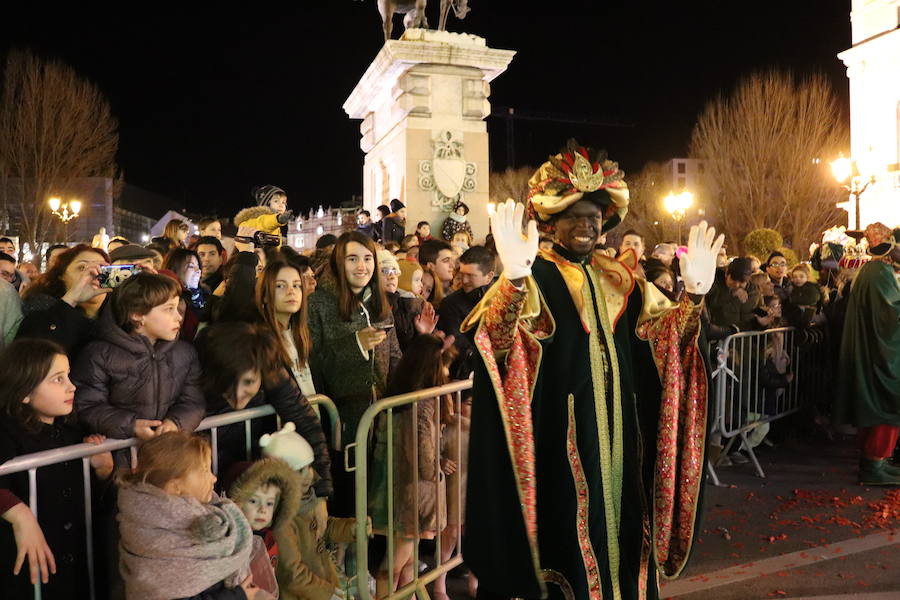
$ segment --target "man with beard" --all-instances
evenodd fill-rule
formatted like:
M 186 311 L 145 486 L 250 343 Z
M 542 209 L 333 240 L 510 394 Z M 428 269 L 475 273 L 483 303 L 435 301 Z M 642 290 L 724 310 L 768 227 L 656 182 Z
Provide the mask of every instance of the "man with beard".
M 553 231 L 554 248 L 537 253 L 539 237 L 536 220 L 529 221 L 526 238 L 521 234 L 524 207 L 509 200 L 498 207 L 490 222 L 504 271 L 460 328 L 474 331 L 474 342 L 482 360 L 475 372 L 467 499 L 465 559 L 479 579 L 479 598 L 658 598 L 656 570 L 671 578 L 682 572 L 690 553 L 702 479 L 706 425 L 707 378 L 697 343 L 702 297 L 713 282 L 716 255 L 724 240 L 704 223 L 692 228 L 681 268 L 688 296 L 675 305 L 616 259 L 593 252 L 600 234 L 619 223 L 627 211 L 628 191 L 617 163 L 570 140 L 567 150 L 549 159 L 529 181 L 529 209 L 544 231 Z
M 900 282 L 900 228 L 891 230 L 880 222 L 866 227 L 865 233 L 872 259 L 861 268 L 852 286 L 845 317 L 839 364 L 839 386 L 835 404 L 835 420 L 860 427 L 862 446 L 859 475 L 861 485 L 900 485 L 900 468 L 888 461 L 897 444 L 900 421 Z

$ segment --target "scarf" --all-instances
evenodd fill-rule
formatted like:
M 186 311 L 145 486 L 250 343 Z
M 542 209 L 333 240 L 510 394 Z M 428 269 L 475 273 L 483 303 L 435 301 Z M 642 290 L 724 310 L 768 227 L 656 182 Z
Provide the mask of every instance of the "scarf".
M 454 212 L 452 212 L 448 215 L 450 219 L 459 223 L 463 223 L 467 221 L 467 215 L 459 215 Z
M 214 494 L 210 502 L 203 504 L 192 498 L 171 495 L 152 485 L 144 483 L 134 484 L 123 483 L 119 492 L 120 570 L 125 582 L 127 599 L 164 600 L 194 596 L 224 580 L 227 587 L 235 587 L 249 574 L 252 534 L 249 524 L 235 503 Z

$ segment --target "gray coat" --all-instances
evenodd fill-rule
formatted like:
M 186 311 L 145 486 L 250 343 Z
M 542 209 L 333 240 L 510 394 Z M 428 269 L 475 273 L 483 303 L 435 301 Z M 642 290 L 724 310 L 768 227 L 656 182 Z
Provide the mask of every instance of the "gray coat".
M 144 336 L 127 333 L 114 322 L 111 306 L 101 312 L 98 327 L 99 338 L 87 345 L 79 355 L 72 372 L 72 379 L 77 388 L 75 395 L 75 411 L 79 419 L 89 430 L 113 438 L 128 438 L 133 436 L 135 419 L 172 419 L 182 430 L 193 431 L 205 415 L 205 400 L 198 383 L 200 368 L 196 352 L 191 344 L 180 340 L 170 341 L 159 341 L 154 345 Z

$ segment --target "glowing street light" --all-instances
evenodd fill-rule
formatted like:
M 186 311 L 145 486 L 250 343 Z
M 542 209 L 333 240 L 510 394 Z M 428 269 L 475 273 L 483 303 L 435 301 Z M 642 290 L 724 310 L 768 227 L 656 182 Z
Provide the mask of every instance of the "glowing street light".
M 66 203 L 57 197 L 52 197 L 47 201 L 53 215 L 57 216 L 63 222 L 65 229 L 65 241 L 68 241 L 68 225 L 71 220 L 79 216 L 82 204 L 79 200 L 74 199 Z
M 670 192 L 663 200 L 663 204 L 665 209 L 672 217 L 676 221 L 677 227 L 677 240 L 679 245 L 681 245 L 681 227 L 682 221 L 688 209 L 693 205 L 694 195 L 688 191 L 683 191 L 677 194 Z
M 859 166 L 859 161 L 848 158 L 841 155 L 837 159 L 831 162 L 832 173 L 839 184 L 854 197 L 855 205 L 855 232 L 861 232 L 860 208 L 860 197 L 866 190 L 870 184 L 875 182 L 875 174 L 865 176 L 860 173 Z

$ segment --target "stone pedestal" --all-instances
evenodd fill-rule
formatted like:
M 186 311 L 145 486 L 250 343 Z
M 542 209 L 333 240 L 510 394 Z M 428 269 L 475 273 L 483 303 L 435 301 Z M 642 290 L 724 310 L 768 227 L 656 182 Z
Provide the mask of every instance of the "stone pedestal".
M 488 231 L 487 215 L 489 167 L 488 136 L 484 118 L 490 113 L 489 82 L 505 71 L 516 52 L 489 48 L 484 39 L 473 35 L 410 28 L 400 39 L 387 41 L 342 107 L 351 118 L 361 119 L 361 148 L 366 153 L 363 182 L 364 207 L 375 215 L 375 207 L 398 197 L 407 207 L 407 234 L 413 233 L 417 222 L 424 220 L 431 222 L 432 234 L 439 238 L 442 223 L 459 199 L 470 207 L 469 218 L 476 240 L 482 240 Z

